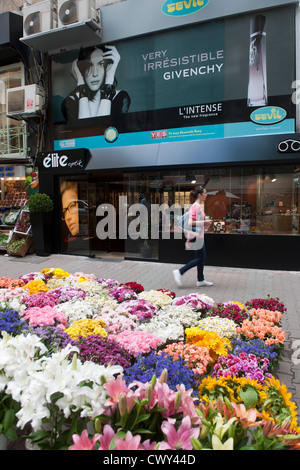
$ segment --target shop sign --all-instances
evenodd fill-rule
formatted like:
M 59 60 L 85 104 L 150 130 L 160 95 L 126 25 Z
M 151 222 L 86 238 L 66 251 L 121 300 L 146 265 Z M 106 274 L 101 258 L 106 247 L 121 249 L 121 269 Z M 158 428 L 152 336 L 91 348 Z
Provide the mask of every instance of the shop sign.
M 282 108 L 274 106 L 266 106 L 268 107 L 264 107 L 257 109 L 251 113 L 250 118 L 254 123 L 264 125 L 270 125 L 275 124 L 284 120 L 287 115 L 286 111 Z
M 167 15 L 171 16 L 178 17 L 189 15 L 197 12 L 203 9 L 211 0 L 184 0 L 182 1 L 166 0 L 162 7 L 162 12 Z
M 61 171 L 70 173 L 74 171 L 83 170 L 88 162 L 88 158 L 89 152 L 84 149 L 78 149 L 74 150 L 70 150 L 51 152 L 45 152 L 38 155 L 37 161 L 37 165 L 40 171 L 53 171 L 51 172 Z
M 280 142 L 277 147 L 279 152 L 284 153 L 288 153 L 299 152 L 300 150 L 300 142 L 299 140 L 291 139 L 287 139 L 285 140 Z

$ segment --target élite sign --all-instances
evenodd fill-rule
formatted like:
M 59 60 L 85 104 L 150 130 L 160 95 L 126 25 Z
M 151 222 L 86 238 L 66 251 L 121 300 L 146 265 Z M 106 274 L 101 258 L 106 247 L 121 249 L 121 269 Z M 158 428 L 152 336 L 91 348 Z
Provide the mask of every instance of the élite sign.
M 59 156 L 58 153 L 49 153 L 43 160 L 43 166 L 46 168 L 51 168 L 66 167 L 68 163 L 68 157 L 65 155 Z
M 44 172 L 48 174 L 53 173 L 64 174 L 69 173 L 80 172 L 84 170 L 90 158 L 90 152 L 86 149 L 75 149 L 77 150 L 54 151 L 43 152 L 38 154 L 36 162 L 39 171 Z

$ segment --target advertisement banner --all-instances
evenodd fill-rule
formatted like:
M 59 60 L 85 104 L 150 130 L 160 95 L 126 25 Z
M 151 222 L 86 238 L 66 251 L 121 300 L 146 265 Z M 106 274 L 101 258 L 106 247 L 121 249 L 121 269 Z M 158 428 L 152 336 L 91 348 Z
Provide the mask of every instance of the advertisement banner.
M 52 57 L 53 122 L 54 126 L 55 150 L 63 150 L 67 148 L 98 148 L 116 146 L 142 145 L 151 143 L 271 134 L 290 133 L 295 132 L 295 106 L 292 101 L 292 84 L 295 78 L 294 39 L 294 8 L 284 7 L 279 9 L 260 11 L 258 15 L 248 14 L 128 39 L 114 44 L 107 44 L 65 53 Z

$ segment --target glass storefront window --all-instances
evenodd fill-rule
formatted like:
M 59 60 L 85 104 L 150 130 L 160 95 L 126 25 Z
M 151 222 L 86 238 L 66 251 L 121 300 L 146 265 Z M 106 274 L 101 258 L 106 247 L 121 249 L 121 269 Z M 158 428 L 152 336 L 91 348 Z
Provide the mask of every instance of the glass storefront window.
M 169 170 L 159 171 L 94 173 L 84 177 L 59 177 L 61 205 L 61 252 L 100 257 L 105 253 L 120 253 L 129 258 L 159 259 L 159 239 L 182 238 L 178 234 L 179 230 L 175 222 L 176 214 L 169 209 L 176 206 L 182 212 L 189 204 L 190 191 L 197 185 L 205 186 L 208 194 L 204 208 L 205 212 L 213 221 L 208 231 L 213 234 L 282 235 L 300 235 L 299 212 L 299 168 L 294 165 L 275 165 L 271 166 L 258 166 L 199 168 L 191 170 Z M 109 206 L 114 208 L 113 225 L 105 238 L 99 236 L 99 228 L 106 216 L 105 209 Z M 138 213 L 134 204 L 143 204 L 148 210 L 149 217 L 144 225 L 137 223 Z M 151 208 L 155 206 L 161 208 L 156 218 L 151 217 Z M 129 228 L 135 224 L 137 236 L 131 237 Z M 63 196 L 64 186 L 69 188 L 68 198 Z M 157 235 L 153 236 L 152 228 Z

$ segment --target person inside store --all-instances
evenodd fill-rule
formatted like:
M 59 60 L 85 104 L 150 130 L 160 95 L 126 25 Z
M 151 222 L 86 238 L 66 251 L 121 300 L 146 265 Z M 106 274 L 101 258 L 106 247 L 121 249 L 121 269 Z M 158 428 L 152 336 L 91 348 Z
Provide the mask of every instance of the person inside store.
M 204 204 L 207 197 L 207 193 L 205 187 L 197 186 L 190 193 L 190 200 L 191 206 L 189 210 L 189 220 L 188 225 L 191 227 L 196 229 L 196 231 L 189 231 L 185 234 L 187 238 L 186 243 L 186 249 L 194 249 L 195 254 L 195 258 L 190 261 L 178 270 L 174 270 L 173 274 L 175 281 L 178 286 L 182 286 L 182 276 L 189 270 L 194 267 L 197 267 L 197 287 L 208 286 L 212 286 L 213 283 L 204 279 L 204 268 L 206 257 L 205 245 L 204 240 L 205 227 L 211 224 L 213 220 L 206 219 L 202 206 Z
M 72 62 L 71 73 L 76 82 L 76 86 L 69 96 L 64 99 L 61 108 L 64 118 L 68 121 L 74 121 L 87 118 L 110 115 L 118 118 L 122 115 L 128 112 L 130 104 L 130 97 L 126 91 L 117 89 L 116 70 L 120 60 L 120 56 L 115 46 L 110 45 L 81 49 L 78 58 Z
M 65 223 L 69 232 L 69 233 L 65 241 L 69 241 L 76 238 L 79 234 L 80 230 L 79 218 L 78 201 L 78 195 L 77 184 L 71 181 L 64 181 L 61 185 L 61 192 L 62 214 L 62 219 Z

